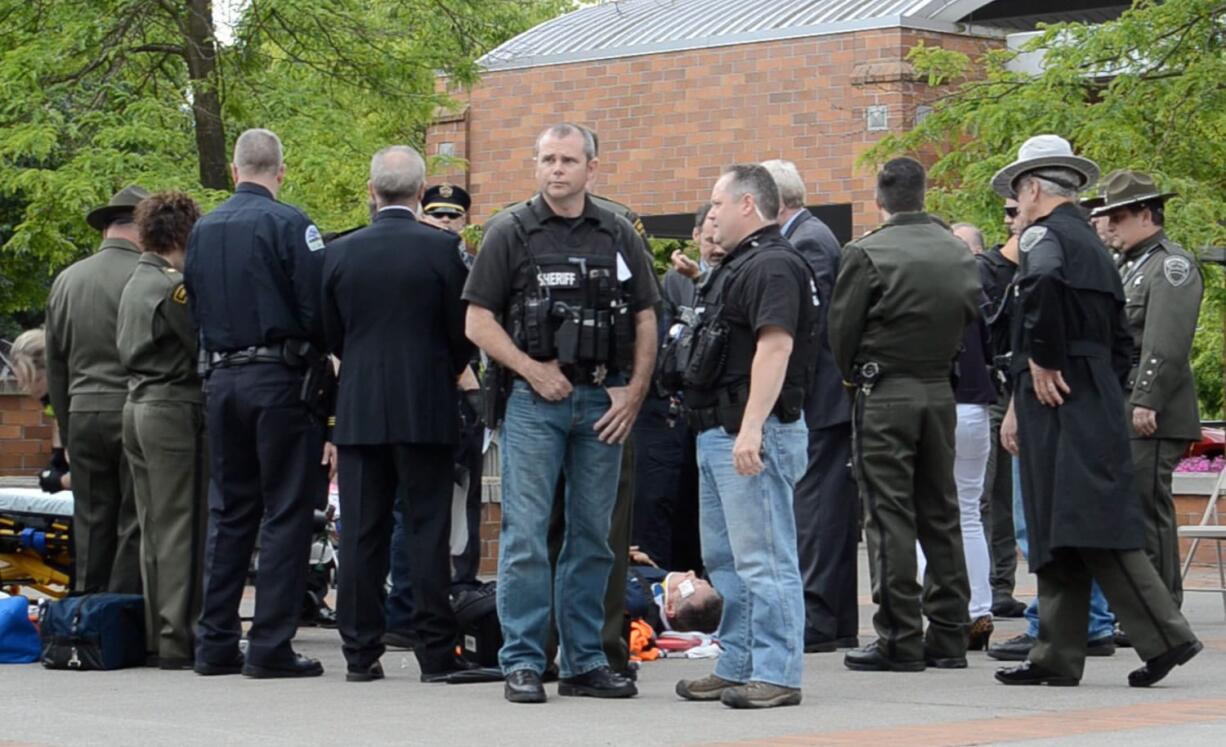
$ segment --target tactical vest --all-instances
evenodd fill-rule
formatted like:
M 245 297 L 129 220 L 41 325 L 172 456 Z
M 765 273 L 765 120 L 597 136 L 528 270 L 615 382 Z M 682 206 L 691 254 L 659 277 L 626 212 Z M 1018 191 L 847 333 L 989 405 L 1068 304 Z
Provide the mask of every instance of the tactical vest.
M 743 266 L 768 254 L 796 250 L 781 246 L 768 246 L 733 257 L 716 268 L 701 289 L 695 309 L 697 319 L 694 324 L 672 336 L 663 355 L 674 381 L 679 381 L 683 389 L 717 391 L 718 405 L 706 408 L 686 408 L 687 421 L 698 431 L 721 424 L 729 433 L 737 432 L 748 396 L 747 384 L 739 390 L 719 387 L 731 355 L 752 358 L 757 342 L 756 335 L 733 328 L 723 317 L 726 292 Z M 798 387 L 784 387 L 772 411 L 782 422 L 791 422 L 803 415 L 804 396 L 816 372 L 816 355 L 804 365 L 804 382 Z M 818 316 L 813 314 L 810 329 L 798 330 L 797 334 L 816 335 L 820 328 Z M 808 263 L 801 261 L 809 278 L 811 294 L 817 295 L 816 279 Z
M 628 372 L 633 363 L 635 331 L 628 291 L 619 279 L 619 266 L 629 268 L 618 247 L 621 233 L 613 213 L 601 211 L 599 228 L 593 234 L 589 253 L 577 255 L 543 226 L 527 202 L 510 209 L 510 216 L 527 257 L 528 282 L 525 288 L 513 297 L 507 322 L 509 334 L 520 349 L 536 360 L 556 360 L 562 365 L 597 373 L 593 383 L 599 384 L 606 372 L 617 371 Z

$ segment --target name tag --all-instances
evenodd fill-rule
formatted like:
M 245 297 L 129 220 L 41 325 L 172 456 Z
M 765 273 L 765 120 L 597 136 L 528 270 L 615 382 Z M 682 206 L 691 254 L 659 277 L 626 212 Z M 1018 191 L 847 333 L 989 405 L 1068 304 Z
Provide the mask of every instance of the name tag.
M 540 287 L 556 288 L 578 288 L 578 273 L 571 271 L 555 271 L 553 272 L 540 272 L 537 276 L 537 282 Z

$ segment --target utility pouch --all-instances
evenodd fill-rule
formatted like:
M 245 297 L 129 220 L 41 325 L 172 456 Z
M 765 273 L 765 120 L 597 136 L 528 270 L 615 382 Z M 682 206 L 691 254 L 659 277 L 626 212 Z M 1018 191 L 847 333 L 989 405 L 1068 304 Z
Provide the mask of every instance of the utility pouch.
M 633 366 L 634 358 L 635 336 L 634 321 L 629 305 L 624 303 L 618 303 L 611 307 L 613 335 L 613 360 L 617 369 L 624 372 L 629 372 Z
M 563 320 L 556 331 L 555 336 L 556 357 L 559 363 L 563 365 L 573 364 L 579 361 L 580 341 L 580 327 L 574 316 L 568 314 Z
M 481 416 L 488 428 L 495 429 L 500 425 L 505 414 L 506 406 L 510 391 L 511 377 L 506 369 L 491 359 L 484 370 L 480 383 L 481 391 Z
M 796 421 L 803 415 L 805 392 L 803 388 L 797 387 L 789 388 L 785 387 L 781 392 L 773 412 L 782 423 L 790 423 Z
M 684 376 L 684 383 L 687 388 L 702 389 L 713 389 L 725 367 L 728 349 L 729 327 L 717 318 L 709 320 L 697 330 L 692 352 Z
M 587 362 L 596 360 L 597 327 L 596 322 L 596 310 L 586 308 L 581 311 L 581 315 L 578 351 L 578 359 Z
M 603 362 L 609 360 L 611 324 L 612 317 L 610 312 L 606 310 L 596 310 L 594 317 L 594 353 L 591 359 Z
M 553 322 L 551 315 L 551 301 L 547 298 L 530 297 L 525 300 L 523 307 L 523 324 L 524 350 L 530 357 L 540 360 L 547 360 L 555 357 L 555 344 Z
M 318 418 L 325 421 L 333 414 L 337 387 L 337 379 L 329 358 L 321 357 L 308 366 L 304 373 L 303 381 L 300 392 L 300 398 L 309 411 Z

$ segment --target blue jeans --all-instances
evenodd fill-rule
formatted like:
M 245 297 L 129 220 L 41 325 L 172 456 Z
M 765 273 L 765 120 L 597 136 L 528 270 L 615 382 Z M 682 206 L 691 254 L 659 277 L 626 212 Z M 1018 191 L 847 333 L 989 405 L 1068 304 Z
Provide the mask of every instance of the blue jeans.
M 593 425 L 609 409 L 610 399 L 603 387 L 578 385 L 569 397 L 553 403 L 537 395 L 526 382 L 518 379 L 513 383 L 501 432 L 502 508 L 497 596 L 497 607 L 504 639 L 498 658 L 504 674 L 527 668 L 541 674 L 546 666 L 545 647 L 552 605 L 556 605 L 561 677 L 575 677 L 608 664 L 600 639 L 604 619 L 603 600 L 614 557 L 608 543 L 612 511 L 616 498 L 622 446 L 600 442 Z M 547 538 L 556 485 L 561 471 L 566 476 L 564 539 L 555 572 L 551 574 Z
M 1097 582 L 1093 580 L 1091 590 L 1087 640 L 1092 641 L 1114 635 L 1115 618 Z M 1013 517 L 1017 544 L 1024 556 L 1028 558 L 1028 537 L 1026 521 L 1022 503 L 1020 468 L 1020 459 L 1013 459 Z M 1037 639 L 1039 632 L 1039 600 L 1037 596 L 1027 606 L 1024 614 L 1028 623 L 1026 635 Z
M 392 585 L 385 602 L 386 631 L 404 633 L 414 630 L 411 620 L 414 610 L 412 585 L 409 576 L 409 558 L 403 514 L 400 502 L 396 501 L 393 510 L 394 521 L 390 544 L 390 573 Z
M 799 689 L 802 676 L 805 614 L 802 582 L 798 564 L 796 527 L 793 505 L 793 488 L 806 469 L 808 437 L 803 419 L 786 424 L 771 416 L 763 428 L 763 472 L 750 478 L 737 474 L 733 460 L 734 437 L 720 427 L 704 430 L 697 438 L 700 479 L 700 520 L 703 561 L 714 586 L 725 601 L 718 636 L 724 650 L 715 667 L 716 676 L 736 682 L 760 681 Z

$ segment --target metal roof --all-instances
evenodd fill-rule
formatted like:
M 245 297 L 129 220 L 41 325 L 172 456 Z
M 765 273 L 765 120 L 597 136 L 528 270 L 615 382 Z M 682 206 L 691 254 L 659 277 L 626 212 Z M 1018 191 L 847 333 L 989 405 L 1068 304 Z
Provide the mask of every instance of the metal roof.
M 937 30 L 954 30 L 953 24 L 973 11 L 989 4 L 989 0 L 613 0 L 582 8 L 546 22 L 502 44 L 478 61 L 487 71 L 616 58 L 669 51 L 821 35 L 876 28 L 904 26 Z

